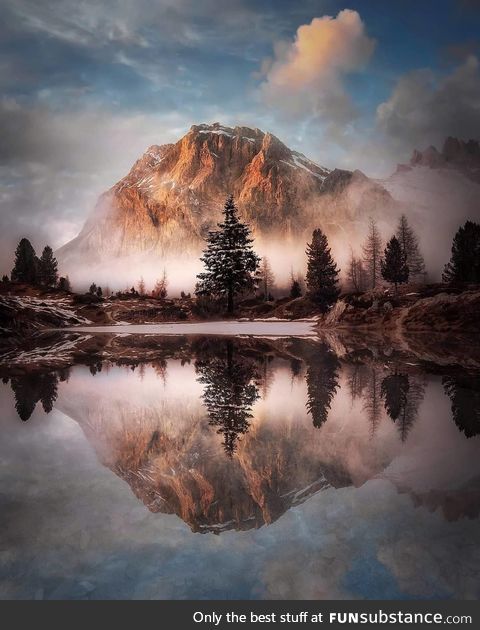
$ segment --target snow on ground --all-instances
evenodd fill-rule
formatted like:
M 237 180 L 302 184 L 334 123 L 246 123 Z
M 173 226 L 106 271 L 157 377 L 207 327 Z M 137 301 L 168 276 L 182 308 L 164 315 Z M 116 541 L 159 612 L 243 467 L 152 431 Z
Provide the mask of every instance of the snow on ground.
M 35 297 L 5 296 L 2 301 L 8 305 L 13 306 L 19 309 L 30 309 L 40 314 L 49 314 L 82 324 L 89 324 L 90 320 L 77 314 L 72 308 L 71 300 L 67 298 L 44 299 Z
M 14 351 L 9 352 L 1 356 L 0 360 L 0 364 L 4 364 L 9 365 L 13 358 L 16 364 L 28 364 L 45 363 L 52 359 L 57 364 L 64 361 L 67 362 L 70 360 L 72 352 L 82 343 L 90 339 L 93 335 L 87 334 L 82 336 L 76 336 L 73 338 L 60 338 L 58 341 L 47 347 L 41 346 L 20 352 Z
M 277 337 L 316 337 L 314 326 L 315 322 L 311 320 L 295 321 L 277 321 L 227 321 L 187 323 L 142 324 L 106 326 L 78 327 L 62 329 L 73 331 L 95 333 L 133 334 L 178 335 L 211 335 Z

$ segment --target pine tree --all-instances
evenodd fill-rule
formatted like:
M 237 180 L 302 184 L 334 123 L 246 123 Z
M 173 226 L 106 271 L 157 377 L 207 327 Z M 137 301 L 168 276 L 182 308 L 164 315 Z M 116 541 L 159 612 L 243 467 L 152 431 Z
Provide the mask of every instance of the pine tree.
M 63 291 L 68 292 L 72 291 L 71 290 L 71 286 L 70 281 L 68 275 L 64 277 L 60 277 L 58 283 L 58 288 Z
M 40 260 L 39 258 L 38 273 L 38 280 L 41 285 L 48 287 L 56 286 L 58 278 L 58 264 L 56 258 L 54 257 L 52 248 L 48 245 L 44 247 Z
M 340 270 L 338 268 L 332 257 L 327 238 L 321 229 L 315 229 L 312 235 L 312 243 L 307 245 L 307 277 L 306 275 L 308 295 L 311 299 L 317 303 L 322 311 L 326 312 L 331 305 L 336 301 L 340 293 L 338 286 L 338 278 Z
M 302 296 L 302 291 L 300 283 L 297 278 L 293 278 L 291 282 L 290 291 L 290 296 L 293 300 Z
M 157 281 L 152 292 L 152 296 L 158 299 L 162 299 L 162 300 L 166 298 L 168 293 L 167 289 L 168 287 L 168 280 L 166 270 L 164 269 L 162 277 Z
M 267 257 L 263 257 L 261 260 L 258 272 L 260 287 L 261 292 L 263 293 L 263 297 L 264 301 L 269 301 L 271 294 L 275 281 L 274 275 Z
M 451 252 L 451 258 L 449 262 L 445 267 L 443 274 L 443 281 L 448 283 L 463 282 L 480 283 L 480 224 L 471 221 L 467 221 L 464 226 L 460 227 L 454 237 Z
M 406 262 L 408 266 L 411 277 L 425 276 L 425 263 L 422 255 L 419 249 L 418 240 L 413 230 L 408 223 L 406 216 L 403 213 L 400 218 L 396 233 L 396 236 L 400 244 L 402 251 L 405 256 Z
M 379 231 L 376 223 L 374 219 L 370 217 L 369 230 L 366 242 L 363 248 L 363 259 L 365 270 L 370 288 L 374 289 L 377 285 L 381 277 L 381 267 L 380 269 L 382 242 Z
M 395 291 L 397 291 L 398 284 L 407 282 L 409 277 L 409 268 L 406 263 L 406 259 L 405 254 L 402 250 L 400 243 L 394 235 L 387 244 L 384 254 L 384 258 L 381 262 L 381 270 L 383 278 L 395 286 Z
M 294 275 L 292 266 L 290 274 L 290 298 L 294 299 L 298 298 L 302 296 L 302 289 L 299 277 Z
M 31 284 L 36 284 L 38 277 L 38 259 L 34 249 L 29 240 L 23 237 L 16 248 L 14 267 L 11 273 L 11 278 L 13 282 L 21 282 Z
M 92 283 L 89 288 L 89 292 L 91 295 L 95 295 L 97 290 L 97 285 L 94 283 Z
M 357 258 L 354 254 L 352 249 L 347 271 L 347 280 L 349 289 L 357 293 L 365 291 L 367 284 L 367 280 L 365 271 L 362 260 Z
M 138 283 L 138 292 L 140 296 L 144 296 L 146 292 L 145 282 L 144 281 L 143 277 L 141 277 Z
M 201 259 L 207 270 L 197 276 L 199 280 L 196 290 L 197 295 L 203 295 L 226 298 L 228 314 L 233 312 L 235 296 L 243 291 L 256 289 L 256 273 L 260 260 L 253 250 L 249 227 L 240 221 L 232 195 L 227 199 L 223 212 L 224 218 L 222 222 L 218 224 L 218 230 L 210 231 L 207 240 L 207 246 Z

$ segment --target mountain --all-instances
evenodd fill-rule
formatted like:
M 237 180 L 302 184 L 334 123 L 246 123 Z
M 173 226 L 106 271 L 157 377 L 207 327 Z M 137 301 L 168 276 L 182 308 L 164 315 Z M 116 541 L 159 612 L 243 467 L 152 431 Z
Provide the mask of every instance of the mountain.
M 475 182 L 480 183 L 480 145 L 478 141 L 471 139 L 467 141 L 460 140 L 449 136 L 445 141 L 442 149 L 440 152 L 433 146 L 428 147 L 426 150 L 422 151 L 415 150 L 410 161 L 410 168 L 419 165 L 426 166 L 433 169 L 445 169 L 447 168 L 457 170 L 470 179 Z
M 461 224 L 468 220 L 480 221 L 480 144 L 472 139 L 467 142 L 449 137 L 445 142 L 440 152 L 433 145 L 422 151 L 415 150 L 408 164 L 399 164 L 395 172 L 388 178 L 377 181 L 402 207 L 409 220 L 416 228 L 431 278 L 439 277 L 439 272 L 447 261 L 449 257 L 453 235 Z
M 132 285 L 142 274 L 150 287 L 166 267 L 172 291 L 191 290 L 200 267 L 199 256 L 208 232 L 219 221 L 226 196 L 233 193 L 242 217 L 252 226 L 257 253 L 269 256 L 278 280 L 286 284 L 291 267 L 301 272 L 305 263 L 305 245 L 313 228 L 320 226 L 327 232 L 334 254 L 342 269 L 346 268 L 350 245 L 360 252 L 369 216 L 376 218 L 384 238 L 391 234 L 401 213 L 405 213 L 418 233 L 431 279 L 435 279 L 447 261 L 453 235 L 460 224 L 467 219 L 480 220 L 480 148 L 478 142 L 447 138 L 441 151 L 433 147 L 414 152 L 409 164 L 400 165 L 391 177 L 373 180 L 358 170 L 327 169 L 289 148 L 272 134 L 248 127 L 229 127 L 216 123 L 195 125 L 177 143 L 151 146 L 133 166 L 128 174 L 102 195 L 78 236 L 56 252 L 63 273 L 68 273 L 77 287 L 91 283 Z M 429 237 L 434 224 L 435 240 Z
M 373 213 L 380 213 L 394 205 L 387 191 L 359 171 L 330 170 L 315 163 L 302 154 L 290 149 L 272 134 L 246 127 L 228 127 L 217 123 L 210 125 L 195 125 L 176 144 L 152 145 L 135 164 L 127 175 L 101 196 L 93 212 L 78 236 L 57 252 L 61 263 L 96 261 L 146 252 L 161 256 L 197 253 L 201 248 L 205 236 L 220 218 L 226 196 L 232 192 L 243 217 L 250 223 L 256 237 L 265 240 L 277 239 L 292 241 L 301 236 L 303 242 L 312 228 L 320 224 L 328 230 Z

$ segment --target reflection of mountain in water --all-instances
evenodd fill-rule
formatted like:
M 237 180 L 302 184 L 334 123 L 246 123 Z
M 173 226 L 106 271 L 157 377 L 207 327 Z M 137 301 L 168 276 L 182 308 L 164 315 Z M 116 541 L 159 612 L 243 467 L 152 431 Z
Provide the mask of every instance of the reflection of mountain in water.
M 383 469 L 385 457 L 379 457 L 366 432 L 355 437 L 334 433 L 328 440 L 322 439 L 305 408 L 305 384 L 300 375 L 309 371 L 308 398 L 318 395 L 317 409 L 324 405 L 327 410 L 334 395 L 324 396 L 324 387 L 312 387 L 314 350 L 322 366 L 327 366 L 337 386 L 341 365 L 337 358 L 322 347 L 295 347 L 293 354 L 288 347 L 277 349 L 247 340 L 197 339 L 189 347 L 193 363 L 185 363 L 185 346 L 176 362 L 170 351 L 166 382 L 172 384 L 175 377 L 182 384 L 182 395 L 173 401 L 167 393 L 162 395 L 162 381 L 157 378 L 158 390 L 153 401 L 150 393 L 138 397 L 133 391 L 128 396 L 126 387 L 97 388 L 94 383 L 105 376 L 84 377 L 82 384 L 69 383 L 70 394 L 59 400 L 60 408 L 79 423 L 103 463 L 128 483 L 135 494 L 152 512 L 175 513 L 197 532 L 219 532 L 230 529 L 245 530 L 272 523 L 290 508 L 301 503 L 322 489 L 360 485 Z M 286 386 L 295 388 L 292 394 L 282 392 L 286 397 L 285 403 L 271 411 L 271 403 L 260 398 L 260 390 L 268 392 L 273 370 Z M 134 389 L 149 381 L 153 369 L 147 368 L 143 381 L 134 373 L 128 379 Z M 212 430 L 214 426 L 224 439 L 218 440 Z
M 89 362 L 89 369 L 73 369 L 68 384 L 59 388 L 58 384 L 68 373 L 37 372 L 10 378 L 18 413 L 23 420 L 28 419 L 39 400 L 48 413 L 58 395 L 57 406 L 79 424 L 103 464 L 128 483 L 133 492 L 152 512 L 176 514 L 197 532 L 249 529 L 271 523 L 291 508 L 323 489 L 359 485 L 380 474 L 391 461 L 400 442 L 398 438 L 378 448 L 377 438 L 378 425 L 392 426 L 389 417 L 398 427 L 401 440 L 406 441 L 417 416 L 425 388 L 424 376 L 392 361 L 388 363 L 363 357 L 337 356 L 327 346 L 307 340 L 189 339 L 168 339 L 155 361 L 148 364 L 124 359 L 119 366 Z M 478 432 L 479 401 L 476 381 L 464 375 L 444 378 L 444 385 L 451 398 L 454 420 L 467 436 Z M 356 415 L 342 418 L 339 426 L 337 399 L 343 388 L 357 408 Z M 429 506 L 451 504 L 449 496 L 412 494 L 415 501 Z M 464 502 L 469 503 L 472 492 L 467 490 Z

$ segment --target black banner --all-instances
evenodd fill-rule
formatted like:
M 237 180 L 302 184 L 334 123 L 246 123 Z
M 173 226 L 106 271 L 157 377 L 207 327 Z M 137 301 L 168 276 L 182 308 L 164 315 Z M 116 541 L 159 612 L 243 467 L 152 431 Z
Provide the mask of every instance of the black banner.
M 33 602 L 2 602 L 1 611 L 6 616 L 11 614 L 16 626 L 22 627 L 23 623 L 47 624 L 52 627 L 92 624 L 98 625 L 107 618 L 109 627 L 114 624 L 132 628 L 144 623 L 153 624 L 153 627 L 172 629 L 223 630 L 243 628 L 286 628 L 293 627 L 306 630 L 321 626 L 330 628 L 379 627 L 393 627 L 402 626 L 423 627 L 445 625 L 453 628 L 463 626 L 478 628 L 480 623 L 480 602 L 474 601 L 273 601 L 171 601 L 140 602 L 112 601 L 107 602 L 79 601 Z

